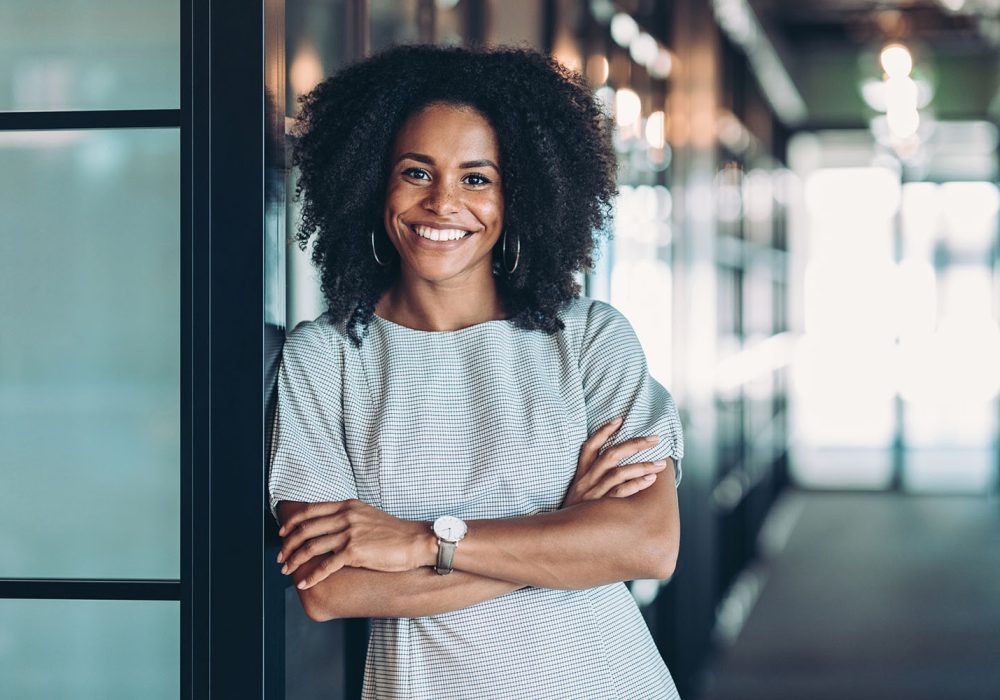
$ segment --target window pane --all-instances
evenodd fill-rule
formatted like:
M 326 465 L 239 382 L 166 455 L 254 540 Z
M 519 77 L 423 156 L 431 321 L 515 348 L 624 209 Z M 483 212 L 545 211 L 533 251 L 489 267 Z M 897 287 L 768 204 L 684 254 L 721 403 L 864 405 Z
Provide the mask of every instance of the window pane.
M 0 241 L 0 299 L 4 299 L 0 355 L 0 437 L 4 488 L 0 489 L 0 510 L 11 527 L 0 528 L 0 577 L 100 577 L 177 578 L 179 570 L 179 285 L 179 132 L 175 129 L 0 133 L 0 210 L 5 214 Z
M 18 600 L 0 600 L 0 696 L 22 700 L 72 698 L 76 700 L 177 699 L 180 693 L 179 603 L 154 601 Z
M 322 79 L 335 73 L 345 65 L 349 58 L 348 54 L 349 48 L 345 40 L 349 11 L 347 0 L 285 0 L 285 15 L 286 115 L 294 118 L 300 110 L 298 98 L 312 90 Z
M 66 2 L 62 0 L 0 0 L 0 111 L 179 108 L 180 13 L 178 0 L 89 0 L 85 2 Z
M 417 0 L 373 0 L 370 7 L 371 47 L 372 51 L 376 52 L 396 44 L 416 43 L 419 39 L 418 32 L 418 18 L 419 4 Z

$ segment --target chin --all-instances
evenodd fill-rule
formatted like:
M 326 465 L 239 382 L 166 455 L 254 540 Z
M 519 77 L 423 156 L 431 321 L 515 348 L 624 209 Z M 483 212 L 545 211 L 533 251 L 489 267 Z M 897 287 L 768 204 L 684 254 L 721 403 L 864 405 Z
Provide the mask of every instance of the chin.
M 453 270 L 438 268 L 431 269 L 425 268 L 413 270 L 415 276 L 428 282 L 438 284 L 462 278 L 464 270 Z

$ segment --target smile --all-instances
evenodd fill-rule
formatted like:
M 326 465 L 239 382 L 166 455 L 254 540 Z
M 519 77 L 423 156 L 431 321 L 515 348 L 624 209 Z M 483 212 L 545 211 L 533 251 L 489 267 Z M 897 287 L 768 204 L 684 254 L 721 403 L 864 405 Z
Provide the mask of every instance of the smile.
M 420 237 L 432 241 L 452 241 L 459 240 L 472 234 L 472 232 L 460 229 L 440 229 L 422 225 L 410 225 L 410 228 Z

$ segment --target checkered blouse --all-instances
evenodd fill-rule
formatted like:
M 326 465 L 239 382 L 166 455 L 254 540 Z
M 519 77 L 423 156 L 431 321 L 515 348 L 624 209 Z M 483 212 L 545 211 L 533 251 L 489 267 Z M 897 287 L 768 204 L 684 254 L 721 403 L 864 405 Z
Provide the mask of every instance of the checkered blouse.
M 554 335 L 519 329 L 507 320 L 492 320 L 452 332 L 412 330 L 376 316 L 360 349 L 351 346 L 342 324 L 333 324 L 326 314 L 297 326 L 287 338 L 279 371 L 269 482 L 271 510 L 282 500 L 313 502 L 358 498 L 399 518 L 430 521 L 446 513 L 466 519 L 511 518 L 557 509 L 575 472 L 580 447 L 589 434 L 619 414 L 627 417 L 614 442 L 640 435 L 660 434 L 661 443 L 630 458 L 628 462 L 674 457 L 679 481 L 683 444 L 681 426 L 671 394 L 648 375 L 644 354 L 631 325 L 616 309 L 602 302 L 581 297 L 567 304 L 561 314 L 566 329 Z M 529 587 L 457 611 L 425 617 L 373 619 L 362 698 L 461 699 L 657 699 L 678 697 L 672 679 L 625 584 L 617 583 L 584 590 L 558 590 Z

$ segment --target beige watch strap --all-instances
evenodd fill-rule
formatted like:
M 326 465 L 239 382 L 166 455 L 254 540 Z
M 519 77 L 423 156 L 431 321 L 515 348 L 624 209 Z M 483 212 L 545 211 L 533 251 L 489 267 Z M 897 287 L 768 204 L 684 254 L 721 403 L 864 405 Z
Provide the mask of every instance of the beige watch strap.
M 454 542 L 449 542 L 438 538 L 438 553 L 437 564 L 434 570 L 440 575 L 445 575 L 451 573 L 453 569 L 453 559 L 458 544 Z

